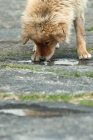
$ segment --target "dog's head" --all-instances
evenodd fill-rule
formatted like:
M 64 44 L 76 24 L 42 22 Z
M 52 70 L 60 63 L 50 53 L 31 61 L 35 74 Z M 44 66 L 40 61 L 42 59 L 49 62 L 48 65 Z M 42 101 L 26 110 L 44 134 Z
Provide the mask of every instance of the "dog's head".
M 66 40 L 66 36 L 67 26 L 65 23 L 62 23 L 54 24 L 50 22 L 38 22 L 40 23 L 28 24 L 24 24 L 23 28 L 22 29 L 23 40 L 23 44 L 27 44 L 26 43 L 30 38 L 35 44 L 35 52 L 32 57 L 32 59 L 33 61 L 46 60 L 50 59 L 54 53 L 54 52 L 57 42 L 61 42 Z

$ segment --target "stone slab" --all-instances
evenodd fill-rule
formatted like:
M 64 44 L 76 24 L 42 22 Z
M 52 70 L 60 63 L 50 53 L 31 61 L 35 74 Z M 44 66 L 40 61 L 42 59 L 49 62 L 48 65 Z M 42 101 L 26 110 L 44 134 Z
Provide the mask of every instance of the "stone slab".
M 0 139 L 5 140 L 19 140 L 17 139 L 24 140 L 31 140 L 29 139 L 36 140 L 61 140 L 59 139 L 66 140 L 92 140 L 93 138 L 93 125 L 92 121 L 93 115 L 93 109 L 75 105 L 62 103 L 60 102 L 36 102 L 24 102 L 6 101 L 0 101 L 0 104 L 1 108 L 5 108 L 5 106 L 8 108 L 14 107 L 14 105 L 19 105 L 19 107 L 23 105 L 31 108 L 31 106 L 36 108 L 37 107 L 44 108 L 53 109 L 61 110 L 66 108 L 72 110 L 85 111 L 86 113 L 85 113 L 83 112 L 75 114 L 71 113 L 73 114 L 68 113 L 68 115 L 64 115 L 56 117 L 52 116 L 52 117 L 29 116 L 21 117 L 16 115 L 8 114 L 0 114 Z M 87 112 L 88 111 L 89 112 L 90 109 L 91 113 L 88 113 Z

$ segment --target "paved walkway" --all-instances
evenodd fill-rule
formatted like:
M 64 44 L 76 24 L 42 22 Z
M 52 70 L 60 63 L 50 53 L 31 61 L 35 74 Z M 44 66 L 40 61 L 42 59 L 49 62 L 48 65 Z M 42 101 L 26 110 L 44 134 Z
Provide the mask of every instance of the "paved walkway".
M 24 70 L 7 68 L 1 67 L 0 78 L 1 81 L 0 86 L 0 92 L 5 93 L 12 93 L 16 94 L 25 93 L 29 93 L 33 92 L 40 93 L 46 93 L 44 92 L 56 94 L 57 93 L 67 93 L 71 94 L 82 93 L 88 93 L 93 92 L 93 88 L 92 87 L 93 83 L 93 79 L 91 75 L 88 78 L 87 74 L 92 75 L 93 67 L 93 59 L 88 61 L 78 61 L 77 56 L 76 49 L 75 34 L 73 30 L 71 38 L 71 43 L 69 44 L 64 43 L 60 44 L 60 49 L 55 51 L 55 55 L 54 55 L 52 60 L 48 63 L 35 64 L 31 63 L 30 58 L 31 57 L 19 57 L 15 55 L 25 55 L 29 54 L 29 56 L 32 52 L 32 48 L 34 47 L 31 47 L 32 43 L 30 40 L 27 45 L 23 46 L 22 44 L 21 35 L 21 19 L 22 13 L 24 10 L 25 5 L 25 1 L 20 0 L 18 1 L 14 0 L 10 0 L 10 4 L 9 5 L 7 0 L 2 1 L 4 2 L 1 1 L 0 16 L 0 54 L 3 55 L 0 59 L 1 64 L 6 63 L 10 65 L 12 64 L 16 65 L 20 65 L 20 67 L 24 67 Z M 93 9 L 93 4 L 92 0 L 90 0 L 90 5 L 88 9 L 86 11 L 86 20 L 85 29 L 92 27 L 93 23 L 92 16 L 93 12 L 92 7 Z M 92 49 L 93 51 L 93 31 L 89 31 L 91 32 L 85 32 L 86 37 L 87 47 L 91 52 L 91 54 L 93 54 Z M 33 70 L 29 70 L 25 69 L 25 67 L 29 67 L 30 65 Z M 9 57 L 4 57 L 4 55 L 9 55 Z M 70 76 L 73 74 L 75 76 Z M 81 75 L 82 76 L 77 76 L 77 75 Z

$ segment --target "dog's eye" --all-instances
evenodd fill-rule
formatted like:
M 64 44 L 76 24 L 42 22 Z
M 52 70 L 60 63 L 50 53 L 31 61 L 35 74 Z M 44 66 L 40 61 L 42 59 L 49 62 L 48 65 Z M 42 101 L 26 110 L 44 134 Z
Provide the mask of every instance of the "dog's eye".
M 44 43 L 46 44 L 44 45 L 47 45 L 51 42 L 48 41 Z

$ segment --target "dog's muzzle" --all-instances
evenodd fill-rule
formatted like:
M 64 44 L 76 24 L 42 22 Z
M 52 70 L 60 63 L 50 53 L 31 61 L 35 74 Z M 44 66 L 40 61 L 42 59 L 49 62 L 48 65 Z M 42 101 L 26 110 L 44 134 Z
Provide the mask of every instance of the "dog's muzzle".
M 46 61 L 46 58 L 39 58 L 40 61 Z

